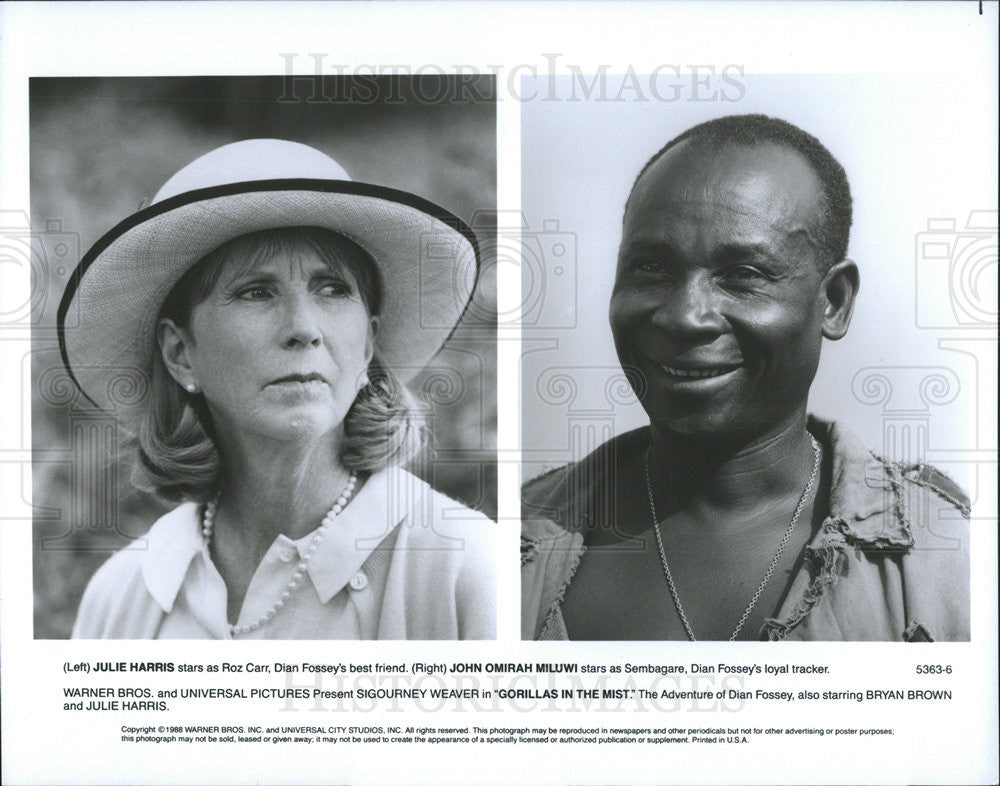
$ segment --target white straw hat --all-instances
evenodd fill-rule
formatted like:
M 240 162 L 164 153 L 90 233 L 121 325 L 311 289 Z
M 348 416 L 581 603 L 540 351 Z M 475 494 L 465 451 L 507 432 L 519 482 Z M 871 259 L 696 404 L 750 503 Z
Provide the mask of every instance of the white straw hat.
M 272 138 L 235 142 L 209 152 L 181 169 L 163 185 L 149 206 L 128 217 L 102 237 L 85 255 L 67 285 L 57 316 L 61 355 L 71 377 L 90 400 L 106 410 L 136 405 L 145 397 L 152 354 L 156 349 L 155 326 L 161 305 L 174 285 L 191 266 L 220 245 L 239 236 L 262 229 L 316 225 L 343 234 L 368 251 L 381 273 L 383 295 L 377 346 L 381 358 L 403 383 L 409 380 L 438 352 L 469 304 L 478 274 L 478 247 L 474 233 L 465 223 L 439 206 L 405 191 L 352 181 L 341 166 L 320 151 L 299 143 Z

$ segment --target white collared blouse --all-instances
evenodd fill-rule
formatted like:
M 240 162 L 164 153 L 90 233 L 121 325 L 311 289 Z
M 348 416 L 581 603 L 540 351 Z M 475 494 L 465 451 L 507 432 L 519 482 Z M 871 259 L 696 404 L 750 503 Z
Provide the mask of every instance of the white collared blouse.
M 265 625 L 236 639 L 495 639 L 496 613 L 494 540 L 496 526 L 490 519 L 444 496 L 404 470 L 393 468 L 373 474 L 334 522 L 308 563 L 307 573 L 281 610 Z M 187 502 L 160 518 L 146 535 L 113 556 L 96 573 L 85 591 L 73 631 L 73 638 L 119 638 L 229 639 L 226 588 L 200 533 L 201 506 Z M 252 577 L 236 625 L 246 625 L 263 616 L 285 589 L 313 533 L 295 541 L 280 535 L 268 550 Z

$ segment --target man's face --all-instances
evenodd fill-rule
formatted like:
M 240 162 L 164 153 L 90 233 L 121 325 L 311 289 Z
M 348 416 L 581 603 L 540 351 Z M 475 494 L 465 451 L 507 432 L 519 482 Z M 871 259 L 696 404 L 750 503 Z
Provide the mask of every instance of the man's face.
M 639 371 L 638 394 L 653 424 L 678 436 L 730 438 L 767 433 L 804 413 L 808 391 L 817 367 L 828 301 L 815 230 L 820 219 L 820 183 L 809 165 L 798 153 L 779 146 L 698 147 L 686 141 L 667 152 L 637 181 L 626 213 L 609 318 L 621 364 Z

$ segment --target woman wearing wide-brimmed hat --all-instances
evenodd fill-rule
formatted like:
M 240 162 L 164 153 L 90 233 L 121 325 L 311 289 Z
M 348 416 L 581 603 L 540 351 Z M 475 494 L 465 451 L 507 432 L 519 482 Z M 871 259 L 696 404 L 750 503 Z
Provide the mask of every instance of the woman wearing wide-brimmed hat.
M 116 411 L 135 435 L 137 484 L 181 504 L 154 524 L 141 547 L 119 551 L 94 575 L 81 603 L 73 636 L 117 638 L 307 638 L 424 639 L 493 638 L 496 630 L 492 521 L 442 496 L 400 468 L 419 443 L 419 430 L 404 384 L 434 356 L 468 305 L 477 276 L 477 246 L 472 230 L 444 210 L 412 194 L 352 181 L 337 163 L 312 147 L 281 140 L 249 140 L 217 148 L 178 171 L 149 204 L 111 230 L 83 257 L 59 308 L 59 330 L 64 363 L 78 386 L 96 405 Z M 147 394 L 122 402 L 111 379 L 130 375 Z

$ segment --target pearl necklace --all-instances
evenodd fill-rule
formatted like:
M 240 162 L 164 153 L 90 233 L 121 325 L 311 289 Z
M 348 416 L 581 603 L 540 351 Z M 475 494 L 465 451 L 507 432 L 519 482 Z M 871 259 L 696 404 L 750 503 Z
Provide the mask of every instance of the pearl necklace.
M 728 641 L 734 641 L 749 617 L 751 612 L 758 602 L 794 530 L 799 517 L 805 505 L 818 473 L 821 460 L 821 448 L 815 439 L 809 434 L 815 456 L 812 471 L 796 507 L 790 523 L 760 583 Z M 683 608 L 667 560 L 656 513 L 653 491 L 649 471 L 649 455 L 652 448 L 651 443 L 645 454 L 645 477 L 651 515 L 661 562 L 671 596 L 686 633 L 691 642 L 697 641 Z
M 315 532 L 303 558 L 299 561 L 291 578 L 275 603 L 258 619 L 247 625 L 227 625 L 231 636 L 249 633 L 258 629 L 269 622 L 284 606 L 306 571 L 313 555 L 325 536 L 327 529 L 348 503 L 354 492 L 358 476 L 352 472 L 345 486 Z M 214 519 L 218 502 L 218 496 L 205 504 L 201 529 L 206 549 L 210 550 L 213 531 Z

